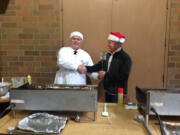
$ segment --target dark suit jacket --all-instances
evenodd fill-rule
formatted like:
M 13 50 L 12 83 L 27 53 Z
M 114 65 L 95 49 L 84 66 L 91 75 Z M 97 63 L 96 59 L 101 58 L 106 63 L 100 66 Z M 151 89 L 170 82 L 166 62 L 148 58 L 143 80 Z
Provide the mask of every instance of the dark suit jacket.
M 103 80 L 103 84 L 105 91 L 111 94 L 117 94 L 118 90 L 118 88 L 124 88 L 124 94 L 127 94 L 127 91 L 128 79 L 131 69 L 132 63 L 131 59 L 127 53 L 121 49 L 120 51 L 115 53 L 111 62 L 111 64 L 109 68 L 109 71 L 107 71 L 108 61 L 111 54 L 109 52 L 107 55 L 106 60 L 102 60 L 98 62 L 98 63 L 93 66 L 87 66 L 87 72 L 91 72 L 89 73 L 96 72 L 102 70 L 106 71 L 106 74 Z

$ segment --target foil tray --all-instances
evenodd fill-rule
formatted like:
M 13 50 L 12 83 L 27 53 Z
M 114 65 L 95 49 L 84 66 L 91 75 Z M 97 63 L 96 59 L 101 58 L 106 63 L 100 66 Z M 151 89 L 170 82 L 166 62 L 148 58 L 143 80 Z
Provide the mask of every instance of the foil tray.
M 37 133 L 53 133 L 57 134 L 61 132 L 61 131 L 65 126 L 67 121 L 67 117 L 61 117 L 53 115 L 46 113 L 36 113 L 31 115 L 27 117 L 26 117 L 20 121 L 19 120 L 18 127 L 18 128 L 22 130 L 31 131 Z
M 164 129 L 166 135 L 180 135 L 180 123 L 178 122 L 171 122 L 163 121 Z

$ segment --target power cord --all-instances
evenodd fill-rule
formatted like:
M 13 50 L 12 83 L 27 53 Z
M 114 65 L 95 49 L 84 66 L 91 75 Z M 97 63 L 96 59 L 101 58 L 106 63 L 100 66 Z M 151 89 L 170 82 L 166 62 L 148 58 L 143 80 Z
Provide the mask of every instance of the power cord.
M 15 104 L 10 104 L 7 108 L 0 113 L 0 118 L 4 117 L 3 116 L 11 111 L 11 109 L 15 107 Z
M 161 132 L 161 135 L 164 135 L 163 129 L 163 125 L 159 115 L 154 107 L 151 107 L 151 111 L 155 113 L 157 118 L 158 118 L 159 123 Z

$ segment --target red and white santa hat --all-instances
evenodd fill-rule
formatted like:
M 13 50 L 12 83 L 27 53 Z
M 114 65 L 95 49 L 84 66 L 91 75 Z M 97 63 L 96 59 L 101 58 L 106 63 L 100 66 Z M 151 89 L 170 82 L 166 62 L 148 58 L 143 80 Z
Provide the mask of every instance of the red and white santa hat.
M 125 38 L 125 36 L 118 32 L 110 32 L 109 37 L 108 35 L 108 40 L 111 40 L 117 42 L 124 43 L 125 41 L 126 36 Z

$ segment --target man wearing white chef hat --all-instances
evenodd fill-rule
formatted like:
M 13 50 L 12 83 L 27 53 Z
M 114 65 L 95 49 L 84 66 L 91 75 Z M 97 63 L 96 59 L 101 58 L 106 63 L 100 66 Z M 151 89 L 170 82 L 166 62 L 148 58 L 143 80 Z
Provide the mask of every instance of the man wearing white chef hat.
M 57 65 L 58 65 L 60 69 L 56 72 L 56 76 L 54 82 L 54 84 L 62 84 L 79 85 L 86 85 L 86 75 L 85 73 L 81 73 L 80 70 L 81 67 L 78 65 L 92 66 L 93 64 L 93 62 L 89 54 L 85 51 L 80 48 L 83 42 L 84 36 L 83 38 L 83 34 L 77 31 L 75 31 L 71 33 L 69 37 L 70 39 L 70 46 L 68 47 L 63 47 L 59 50 L 57 60 Z M 93 74 L 88 74 L 88 76 L 93 78 L 96 79 L 98 75 L 97 73 L 91 73 Z

